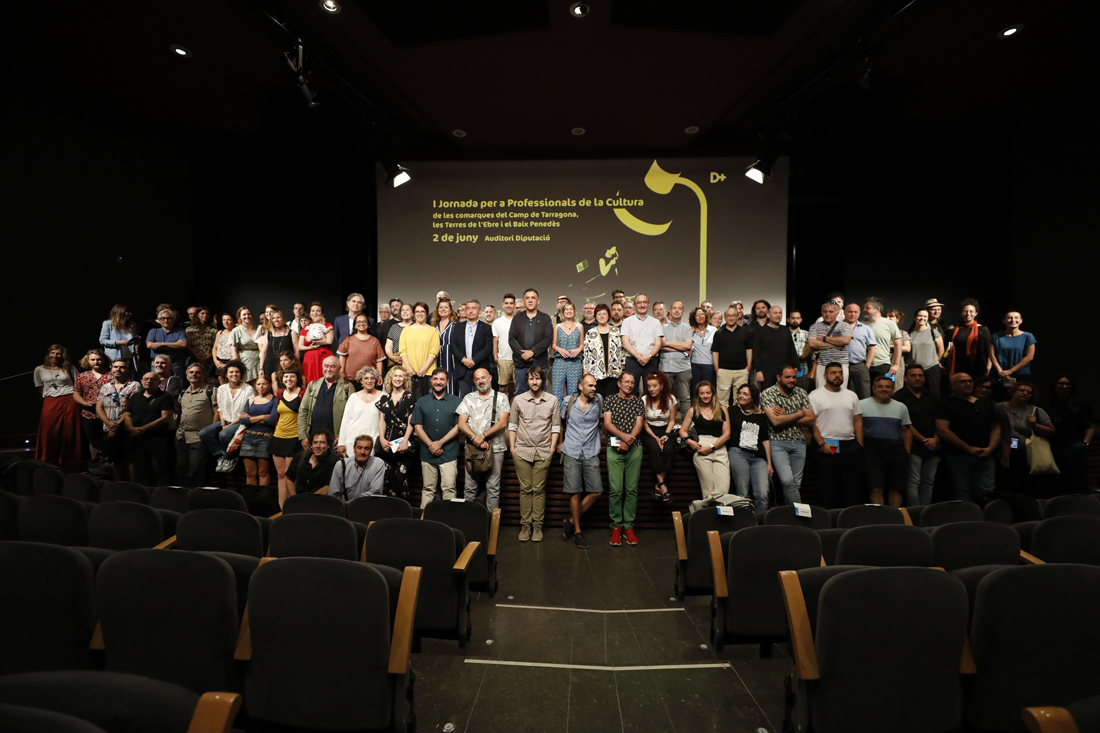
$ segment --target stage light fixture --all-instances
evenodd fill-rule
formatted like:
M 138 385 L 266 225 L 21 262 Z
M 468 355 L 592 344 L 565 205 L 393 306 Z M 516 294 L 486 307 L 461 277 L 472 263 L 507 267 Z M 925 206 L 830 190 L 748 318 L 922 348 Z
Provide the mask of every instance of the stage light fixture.
M 284 52 L 284 58 L 288 66 L 296 75 L 299 88 L 307 104 L 307 108 L 317 108 L 321 103 L 317 98 L 315 90 L 309 85 L 308 73 L 304 67 L 304 47 L 299 39 L 296 51 Z
M 300 86 L 300 90 L 307 104 L 307 108 L 315 108 L 320 106 L 320 101 L 317 100 L 314 92 L 309 85 L 304 76 L 299 77 Z
M 757 161 L 746 169 L 745 176 L 759 184 L 763 184 L 766 177 L 770 177 L 771 172 L 778 157 L 778 154 L 772 150 L 766 149 Z
M 1003 29 L 999 32 L 999 36 L 1003 38 L 1011 37 L 1017 34 L 1023 27 L 1019 25 L 1012 25 Z
M 576 136 L 583 136 L 586 132 L 585 128 L 579 127 L 571 129 L 571 133 Z
M 191 52 L 186 48 L 177 44 L 169 46 L 171 51 L 178 56 L 183 57 L 191 57 Z
M 391 181 L 394 188 L 398 187 L 403 184 L 411 180 L 411 176 L 407 168 L 403 167 L 398 163 L 386 164 L 387 180 Z
M 581 2 L 576 2 L 569 6 L 569 13 L 571 17 L 577 18 L 581 18 L 585 17 L 589 14 L 590 10 L 589 6 L 585 3 Z
M 692 125 L 685 129 L 685 134 L 691 135 L 696 134 L 700 131 L 700 127 Z
M 321 0 L 320 5 L 323 10 L 331 14 L 336 14 L 340 13 L 341 9 L 340 5 L 334 0 Z
M 452 132 L 454 137 L 459 138 L 463 138 L 467 136 L 467 133 L 463 130 L 457 129 Z

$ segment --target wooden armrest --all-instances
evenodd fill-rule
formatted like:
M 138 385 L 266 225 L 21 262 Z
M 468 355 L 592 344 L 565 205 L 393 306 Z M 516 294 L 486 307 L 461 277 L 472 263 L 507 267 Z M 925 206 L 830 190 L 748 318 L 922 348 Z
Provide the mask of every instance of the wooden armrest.
M 960 669 L 960 674 L 977 674 L 976 666 L 969 638 L 967 637 L 964 642 L 964 646 Z
M 105 648 L 101 624 L 98 619 L 89 644 L 89 648 L 93 650 L 104 650 Z
M 822 567 L 826 567 L 827 565 L 825 559 L 822 554 L 820 561 L 820 566 Z
M 909 526 L 913 526 L 912 520 L 906 508 L 902 507 L 899 507 L 900 511 L 902 512 L 905 525 Z
M 707 539 L 712 569 L 714 592 L 715 598 L 728 598 L 728 589 L 726 579 L 726 569 L 718 531 L 707 531 Z
M 487 549 L 487 554 L 491 557 L 496 555 L 497 551 L 497 546 L 501 516 L 501 510 L 498 508 L 493 510 Z
M 187 733 L 230 733 L 234 719 L 242 704 L 242 696 L 236 693 L 222 692 L 207 692 L 202 695 L 193 714 Z
M 1021 550 L 1020 553 L 1020 558 L 1023 564 L 1030 565 L 1046 564 L 1045 562 L 1025 551 Z
M 1024 721 L 1030 733 L 1079 733 L 1078 727 L 1070 714 L 1065 708 L 1055 707 L 1033 707 L 1024 709 L 1022 713 Z
M 234 654 L 234 660 L 239 661 L 246 661 L 251 659 L 252 647 L 251 649 L 250 626 L 248 605 L 246 601 L 246 605 L 241 618 L 237 643 Z
M 408 669 L 421 573 L 421 567 L 409 566 L 404 570 L 392 636 L 388 672 L 394 674 L 404 674 Z
M 790 631 L 791 648 L 794 655 L 796 672 L 800 680 L 819 680 L 819 673 L 816 653 L 804 597 L 796 571 L 780 571 L 779 574 Z
M 275 519 L 281 516 L 282 516 L 283 512 L 281 511 L 270 516 L 269 519 Z
M 156 545 L 155 545 L 153 549 L 167 549 L 174 548 L 177 543 L 177 536 L 173 535 L 173 536 Z
M 455 572 L 466 573 L 468 566 L 481 543 L 476 541 L 468 543 L 457 560 L 453 568 Z
M 677 551 L 678 560 L 685 561 L 688 559 L 685 534 L 683 526 L 682 514 L 675 510 L 672 514 Z

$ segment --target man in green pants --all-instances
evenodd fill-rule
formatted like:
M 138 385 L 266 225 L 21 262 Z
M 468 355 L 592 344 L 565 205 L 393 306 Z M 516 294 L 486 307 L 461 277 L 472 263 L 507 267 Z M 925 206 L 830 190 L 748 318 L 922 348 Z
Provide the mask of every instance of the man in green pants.
M 637 439 L 643 427 L 645 411 L 643 399 L 634 394 L 635 376 L 624 370 L 618 381 L 618 393 L 605 399 L 603 417 L 605 427 L 610 435 L 607 457 L 609 484 L 609 509 L 612 530 L 610 545 L 620 546 L 623 533 L 629 546 L 639 544 L 633 528 L 636 511 L 639 478 L 642 459 L 642 448 Z

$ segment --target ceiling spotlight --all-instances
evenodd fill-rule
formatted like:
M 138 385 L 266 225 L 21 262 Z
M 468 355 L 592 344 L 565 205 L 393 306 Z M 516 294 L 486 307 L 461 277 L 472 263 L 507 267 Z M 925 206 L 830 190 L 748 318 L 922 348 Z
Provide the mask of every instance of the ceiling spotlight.
M 186 48 L 180 45 L 174 45 L 169 46 L 171 51 L 178 56 L 183 57 L 191 57 L 191 52 Z
M 1002 29 L 999 33 L 999 37 L 1005 38 L 1013 36 L 1017 34 L 1023 27 L 1019 25 L 1012 25 Z
M 321 0 L 320 5 L 322 9 L 331 14 L 338 14 L 341 10 L 340 5 L 334 0 Z
M 698 126 L 689 126 L 684 131 L 686 134 L 691 135 L 698 133 L 700 129 Z
M 581 2 L 576 2 L 569 6 L 569 13 L 571 17 L 578 18 L 582 18 L 588 15 L 590 10 L 589 6 L 585 3 Z
M 586 130 L 581 127 L 576 127 L 571 130 L 571 133 L 576 136 L 581 136 L 585 134 Z
M 299 88 L 307 104 L 307 108 L 315 108 L 322 104 L 317 100 L 315 92 L 311 88 L 303 75 L 303 77 L 299 77 Z
M 759 184 L 763 184 L 765 178 L 770 176 L 775 163 L 778 157 L 777 153 L 771 150 L 766 150 L 756 162 L 748 167 L 745 172 L 745 176 Z
M 453 136 L 457 138 L 463 138 L 467 136 L 467 133 L 464 131 L 459 129 L 452 132 Z
M 391 181 L 394 188 L 398 187 L 403 184 L 411 180 L 411 176 L 408 169 L 397 163 L 386 164 L 387 180 Z

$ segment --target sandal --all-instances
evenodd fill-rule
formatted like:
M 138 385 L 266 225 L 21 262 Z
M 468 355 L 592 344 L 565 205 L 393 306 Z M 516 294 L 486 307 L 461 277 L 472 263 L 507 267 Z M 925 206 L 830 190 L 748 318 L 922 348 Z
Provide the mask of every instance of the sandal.
M 667 486 L 663 483 L 659 484 L 659 486 L 665 489 L 661 494 L 661 500 L 665 503 L 671 503 L 672 499 L 671 495 L 668 491 Z
M 663 494 L 659 491 L 660 484 L 656 484 L 652 493 L 653 498 L 658 501 L 663 501 Z

